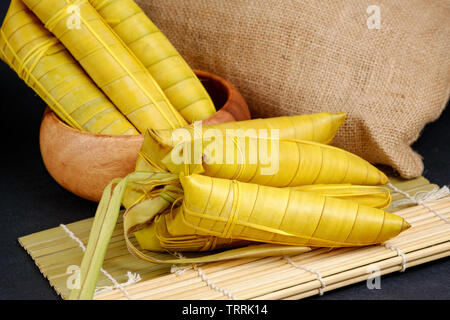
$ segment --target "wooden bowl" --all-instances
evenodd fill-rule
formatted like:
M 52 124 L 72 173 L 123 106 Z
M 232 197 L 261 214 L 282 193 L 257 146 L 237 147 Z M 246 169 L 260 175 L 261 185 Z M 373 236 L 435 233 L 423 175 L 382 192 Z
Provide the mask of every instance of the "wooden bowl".
M 50 175 L 63 187 L 69 191 L 85 199 L 96 201 L 100 200 L 103 190 L 112 179 L 125 176 L 134 171 L 137 156 L 144 139 L 144 135 L 130 136 L 114 136 L 98 135 L 79 131 L 70 127 L 61 121 L 48 107 L 43 116 L 40 131 L 40 147 L 43 161 Z M 250 113 L 247 105 L 241 94 L 231 83 L 220 77 L 204 71 L 196 71 L 197 75 L 211 96 L 215 104 L 218 108 L 218 112 L 203 122 L 210 124 L 246 120 L 250 119 Z

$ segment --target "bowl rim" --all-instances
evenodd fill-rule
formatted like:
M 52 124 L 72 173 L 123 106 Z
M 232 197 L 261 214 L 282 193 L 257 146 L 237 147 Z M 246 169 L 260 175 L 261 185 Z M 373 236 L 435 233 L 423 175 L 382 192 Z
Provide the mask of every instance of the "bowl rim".
M 72 127 L 67 124 L 57 116 L 55 112 L 54 112 L 48 105 L 44 111 L 43 120 L 48 119 L 56 123 L 60 127 L 64 128 L 64 130 L 71 132 L 78 135 L 82 135 L 99 138 L 106 139 L 126 139 L 128 140 L 134 138 L 137 140 L 142 140 L 145 134 L 143 133 L 135 135 L 107 135 L 78 130 Z M 232 100 L 232 88 L 235 88 L 230 82 L 223 78 L 215 74 L 205 71 L 194 69 L 195 75 L 198 77 L 204 77 L 212 79 L 220 83 L 223 87 L 227 95 L 227 99 L 223 106 L 216 112 L 213 116 L 222 111 L 226 112 L 226 107 Z
M 215 74 L 205 71 L 194 69 L 195 75 L 198 77 L 204 77 L 215 80 L 215 81 L 219 83 L 225 88 L 227 96 L 227 99 L 224 104 L 220 109 L 215 111 L 219 112 L 232 101 L 233 95 L 233 89 L 237 90 L 233 85 L 233 84 L 224 78 Z

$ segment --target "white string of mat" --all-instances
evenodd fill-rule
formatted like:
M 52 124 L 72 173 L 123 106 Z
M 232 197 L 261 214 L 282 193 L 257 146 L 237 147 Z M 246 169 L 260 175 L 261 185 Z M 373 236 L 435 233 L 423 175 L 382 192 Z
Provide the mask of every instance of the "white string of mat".
M 302 266 L 295 263 L 290 257 L 286 256 L 282 257 L 290 264 L 294 267 L 301 270 L 306 271 L 313 274 L 317 276 L 317 280 L 320 282 L 321 286 L 319 289 L 319 293 L 321 297 L 324 293 L 324 290 L 326 287 L 325 281 L 323 279 L 321 275 L 318 271 L 306 266 Z
M 232 293 L 227 290 L 216 285 L 211 281 L 210 281 L 204 273 L 201 268 L 196 265 L 194 265 L 194 269 L 197 273 L 200 278 L 213 290 L 217 291 L 221 293 L 225 296 L 226 296 L 232 300 L 236 300 L 236 297 Z
M 428 205 L 426 202 L 430 202 L 435 201 L 441 199 L 450 195 L 450 189 L 446 186 L 440 188 L 436 188 L 430 191 L 422 191 L 418 192 L 413 196 L 391 184 L 391 183 L 386 184 L 394 191 L 403 195 L 406 198 L 395 201 L 392 205 L 395 208 L 404 205 L 412 204 L 416 204 L 420 205 L 424 207 L 441 219 L 447 223 L 450 223 L 448 219 Z M 389 249 L 397 253 L 398 256 L 402 258 L 402 267 L 400 272 L 404 272 L 406 270 L 407 258 L 405 254 L 398 248 L 386 242 L 384 245 L 388 249 Z
M 170 273 L 175 274 L 179 276 L 186 272 L 186 271 L 194 268 L 194 266 L 193 265 L 187 266 L 182 266 L 172 265 L 170 271 Z
M 416 204 L 421 205 L 427 209 L 441 219 L 447 223 L 450 223 L 450 220 L 449 220 L 426 203 L 427 202 L 435 201 L 443 198 L 450 195 L 450 189 L 446 186 L 439 189 L 435 189 L 430 191 L 422 191 L 417 193 L 413 196 L 391 184 L 390 182 L 386 185 L 392 189 L 392 190 L 405 196 L 407 199 L 402 199 L 395 201 L 391 206 L 396 207 L 403 205 L 412 204 Z
M 234 294 L 233 294 L 229 291 L 228 290 L 218 286 L 209 279 L 200 267 L 201 264 L 193 264 L 189 266 L 181 266 L 181 267 L 174 265 L 172 265 L 170 272 L 173 274 L 180 275 L 187 271 L 187 270 L 192 269 L 195 271 L 202 281 L 206 283 L 208 287 L 210 287 L 212 290 L 217 291 L 224 295 L 232 300 L 236 300 L 236 298 Z M 181 253 L 175 252 L 173 254 L 180 258 L 184 258 L 184 257 Z
M 128 279 L 125 283 L 117 284 L 113 282 L 114 285 L 110 286 L 106 286 L 98 287 L 95 290 L 94 296 L 95 295 L 101 294 L 103 293 L 110 292 L 116 289 L 120 289 L 129 300 L 131 300 L 132 299 L 124 288 L 130 285 L 137 283 L 142 280 L 140 275 L 136 273 L 133 273 L 129 271 L 127 271 L 127 275 Z
M 400 272 L 404 272 L 406 270 L 407 258 L 405 254 L 398 248 L 388 243 L 385 243 L 384 245 L 386 248 L 391 250 L 397 253 L 398 256 L 402 258 L 402 268 L 400 271 Z
M 95 295 L 98 294 L 111 291 L 115 289 L 120 289 L 127 299 L 131 300 L 132 299 L 127 291 L 125 287 L 136 283 L 142 280 L 139 274 L 127 271 L 128 281 L 122 284 L 121 284 L 115 279 L 105 270 L 101 267 L 101 271 L 113 284 L 113 286 L 106 286 L 100 287 L 95 289 Z M 60 224 L 60 226 L 68 235 L 72 239 L 77 243 L 84 253 L 86 250 L 86 248 L 82 241 L 64 224 Z

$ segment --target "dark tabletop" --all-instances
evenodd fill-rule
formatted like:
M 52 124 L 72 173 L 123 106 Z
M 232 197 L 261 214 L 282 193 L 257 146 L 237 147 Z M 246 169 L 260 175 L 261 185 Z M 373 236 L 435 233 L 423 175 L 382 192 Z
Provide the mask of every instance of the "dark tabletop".
M 0 137 L 2 137 L 0 167 L 0 299 L 59 299 L 56 294 L 22 247 L 18 243 L 17 238 L 26 235 L 64 224 L 91 217 L 95 214 L 96 204 L 79 198 L 61 188 L 48 174 L 41 159 L 38 137 L 40 121 L 46 104 L 26 86 L 6 64 L 0 62 L 0 88 L 1 96 Z M 327 293 L 319 299 L 450 299 L 450 259 L 446 258 L 409 269 L 404 273 L 399 273 L 383 276 L 381 282 L 381 290 L 368 290 L 365 283 L 357 284 Z M 425 169 L 424 176 L 433 182 L 441 185 L 450 184 L 450 171 L 448 167 L 450 155 L 450 108 L 446 109 L 439 120 L 427 126 L 413 147 L 417 151 L 424 157 Z M 9 1 L 2 0 L 0 6 L 0 21 L 2 21 Z

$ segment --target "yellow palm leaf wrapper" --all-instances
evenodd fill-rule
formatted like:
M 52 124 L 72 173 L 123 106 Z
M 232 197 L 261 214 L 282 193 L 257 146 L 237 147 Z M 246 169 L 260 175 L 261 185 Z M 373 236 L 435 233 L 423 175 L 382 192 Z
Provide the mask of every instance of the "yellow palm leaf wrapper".
M 379 186 L 366 186 L 346 184 L 326 185 L 324 184 L 320 185 L 309 185 L 293 187 L 287 187 L 293 190 L 309 192 L 313 192 L 328 197 L 351 201 L 366 206 L 381 209 L 387 208 L 392 203 L 392 198 L 389 190 L 387 187 Z M 122 204 L 125 208 L 129 208 L 137 204 L 153 197 L 152 191 L 155 184 L 150 177 L 150 180 L 144 179 L 139 181 L 129 182 L 125 191 Z
M 292 254 L 308 251 L 305 245 L 334 247 L 366 245 L 386 241 L 409 227 L 408 223 L 402 218 L 381 210 L 361 205 L 356 202 L 330 197 L 314 192 L 299 191 L 294 188 L 275 188 L 198 175 L 181 176 L 181 184 L 177 175 L 169 173 L 154 173 L 136 172 L 121 180 L 113 181 L 106 189 L 97 211 L 86 252 L 81 267 L 82 286 L 80 290 L 72 290 L 71 299 L 91 299 L 107 246 L 116 222 L 125 188 L 130 185 L 140 185 L 149 197 L 128 209 L 124 216 L 124 233 L 130 252 L 139 258 L 153 262 L 176 264 L 209 262 L 237 258 Z M 134 232 L 142 249 L 152 250 L 144 252 L 136 248 L 129 239 L 129 235 Z M 333 186 L 322 187 L 327 191 L 334 194 Z M 184 250 L 184 257 L 174 254 Z
M 84 71 L 66 50 L 64 46 L 49 32 L 45 29 L 41 22 L 28 9 L 20 0 L 12 0 L 8 11 L 1 29 L 0 46 L 1 57 L 50 107 L 57 115 L 73 128 L 97 134 L 113 135 L 130 134 L 138 134 L 137 130 L 130 123 L 114 106 L 103 93 L 96 86 Z
M 111 236 L 116 224 L 124 191 L 129 184 L 138 184 L 145 185 L 147 194 L 151 194 L 151 198 L 132 207 L 124 216 L 124 232 L 126 232 L 126 240 L 131 252 L 138 257 L 158 263 L 178 264 L 189 263 L 200 263 L 241 258 L 260 257 L 297 254 L 309 251 L 309 248 L 302 246 L 289 246 L 273 244 L 255 244 L 234 249 L 209 253 L 184 253 L 187 255 L 181 258 L 171 253 L 151 253 L 145 254 L 140 251 L 136 250 L 127 236 L 143 225 L 150 223 L 155 217 L 169 209 L 183 193 L 179 183 L 178 176 L 170 173 L 155 173 L 135 172 L 123 179 L 118 179 L 112 182 L 105 190 L 97 210 L 85 254 L 83 258 L 80 270 L 80 289 L 73 289 L 70 295 L 69 299 L 91 299 L 94 293 L 98 277 Z
M 149 153 L 149 165 L 156 170 L 162 169 L 167 172 L 135 172 L 123 180 L 114 181 L 105 191 L 97 212 L 86 253 L 81 267 L 82 281 L 81 289 L 72 291 L 71 298 L 91 298 L 106 247 L 117 219 L 121 201 L 129 208 L 124 215 L 124 234 L 130 252 L 139 258 L 158 263 L 201 263 L 249 256 L 286 254 L 286 250 L 304 252 L 307 246 L 341 247 L 367 245 L 386 241 L 409 227 L 408 223 L 401 218 L 376 208 L 387 206 L 391 200 L 387 189 L 363 186 L 344 186 L 322 185 L 326 183 L 342 183 L 381 184 L 387 181 L 386 176 L 367 162 L 345 151 L 314 142 L 291 140 L 278 140 L 271 137 L 262 138 L 254 135 L 234 136 L 229 145 L 237 148 L 224 148 L 228 135 L 215 136 L 209 142 L 222 141 L 217 151 L 233 150 L 232 163 L 227 163 L 224 170 L 217 164 L 204 160 L 220 154 L 201 144 L 200 164 L 175 163 L 179 158 L 170 156 L 175 152 L 188 154 L 198 141 L 186 128 L 188 132 L 187 138 L 182 140 L 185 150 L 176 145 L 160 145 L 157 136 L 150 136 L 153 131 L 149 130 L 146 142 L 154 152 Z M 278 172 L 268 175 L 255 169 L 261 169 L 266 162 L 252 163 L 251 155 L 259 152 L 249 146 L 260 145 L 270 154 L 274 141 L 280 145 L 272 151 L 279 156 Z M 140 245 L 146 252 L 137 249 L 128 238 L 134 232 Z M 275 188 L 264 184 L 279 186 L 309 185 L 300 187 Z M 238 182 L 235 177 L 256 182 L 260 184 Z M 181 158 L 188 161 L 195 160 L 195 152 L 191 152 L 191 157 Z M 229 179 L 209 177 L 210 175 L 228 175 Z M 175 258 L 175 252 L 182 252 L 186 256 Z M 207 175 L 197 175 L 197 170 Z M 184 176 L 185 172 L 194 174 Z M 204 138 L 202 130 L 199 135 Z
M 357 156 L 339 148 L 308 141 L 288 139 L 269 138 L 251 135 L 234 135 L 217 133 L 205 139 L 184 140 L 171 149 L 160 141 L 153 131 L 149 130 L 140 153 L 153 171 L 167 171 L 186 174 L 199 173 L 209 176 L 230 179 L 271 186 L 280 187 L 319 184 L 339 184 L 346 183 L 360 185 L 376 185 L 388 183 L 386 175 L 368 162 Z
M 135 233 L 141 248 L 153 251 L 204 251 L 243 245 L 242 240 L 277 244 L 332 247 L 362 246 L 385 242 L 410 227 L 403 218 L 382 210 L 361 205 L 355 202 L 332 198 L 317 193 L 300 191 L 290 188 L 277 188 L 239 182 L 234 180 L 214 178 L 194 174 L 190 176 L 181 176 L 181 182 L 184 194 L 182 205 L 173 211 L 155 217 L 151 226 Z M 128 221 L 123 222 L 128 226 Z
M 237 130 L 237 133 L 256 135 L 259 130 L 278 130 L 278 135 L 280 139 L 291 139 L 313 141 L 326 144 L 331 143 L 335 136 L 339 128 L 346 119 L 346 113 L 318 113 L 316 114 L 278 117 L 266 119 L 256 119 L 244 121 L 199 126 L 198 124 L 189 127 L 185 130 L 181 132 L 181 135 L 177 135 L 177 131 L 168 129 L 164 130 L 154 130 L 147 134 L 146 138 L 138 158 L 136 169 L 138 171 L 145 171 L 152 170 L 152 168 L 145 159 L 151 159 L 155 151 L 153 148 L 152 137 L 156 140 L 159 146 L 163 150 L 158 150 L 159 156 L 164 157 L 175 146 L 181 141 L 177 138 L 188 139 L 192 139 L 195 135 L 199 136 L 198 129 L 207 140 L 209 133 L 219 130 L 221 134 L 225 134 L 227 130 Z
M 203 129 L 218 129 L 223 132 L 228 129 L 241 130 L 245 132 L 247 130 L 254 130 L 258 132 L 258 130 L 279 130 L 279 139 L 291 139 L 312 141 L 325 144 L 328 144 L 332 142 L 338 130 L 346 119 L 347 115 L 343 112 L 335 113 L 322 112 L 322 113 L 309 114 L 268 118 L 255 119 L 237 122 L 222 123 L 211 125 L 204 125 Z M 162 132 L 167 130 L 159 130 Z
M 188 123 L 209 118 L 216 112 L 214 105 L 207 92 L 195 74 L 166 37 L 137 5 L 133 0 L 88 0 L 123 41 L 143 64 L 154 78 L 166 95 L 169 100 L 180 113 Z
M 142 64 L 106 23 L 94 8 L 85 0 L 24 0 L 25 3 L 45 25 L 61 42 L 95 82 L 118 108 L 140 132 L 144 132 L 148 128 L 164 129 L 181 127 L 188 124 L 173 107 L 156 82 Z
M 392 200 L 389 189 L 385 187 L 377 186 L 364 186 L 345 184 L 339 185 L 312 185 L 293 187 L 287 187 L 297 191 L 313 192 L 325 196 L 355 202 L 362 205 L 380 209 L 385 209 L 391 204 Z M 136 204 L 151 198 L 153 197 L 152 193 L 148 190 L 149 188 L 154 189 L 154 184 L 150 181 L 143 180 L 132 183 L 129 183 L 124 194 L 123 202 L 124 208 L 129 208 Z
M 352 201 L 362 205 L 380 209 L 385 209 L 391 204 L 392 198 L 389 190 L 387 187 L 377 186 L 364 186 L 345 184 L 325 185 L 309 185 L 292 187 L 294 190 L 301 191 L 318 193 L 327 197 L 339 198 L 340 199 Z

